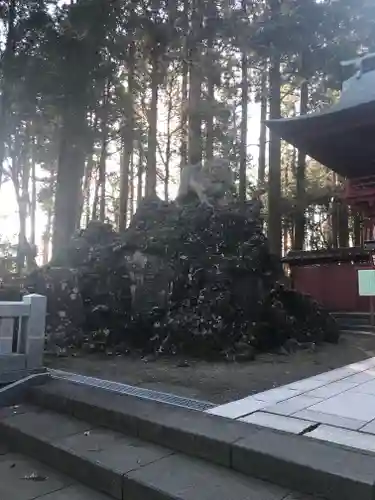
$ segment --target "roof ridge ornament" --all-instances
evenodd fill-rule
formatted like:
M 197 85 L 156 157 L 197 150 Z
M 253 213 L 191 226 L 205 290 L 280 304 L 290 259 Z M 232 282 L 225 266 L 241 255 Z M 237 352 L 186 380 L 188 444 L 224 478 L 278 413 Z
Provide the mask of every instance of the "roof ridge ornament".
M 346 68 L 352 67 L 353 72 L 351 76 L 342 81 L 342 91 L 346 91 L 350 87 L 354 80 L 359 80 L 366 73 L 370 72 L 375 71 L 375 51 L 370 53 L 364 54 L 352 59 L 343 61 L 340 62 L 341 67 Z M 366 65 L 366 62 L 370 62 L 371 63 Z M 374 64 L 370 65 L 373 60 Z

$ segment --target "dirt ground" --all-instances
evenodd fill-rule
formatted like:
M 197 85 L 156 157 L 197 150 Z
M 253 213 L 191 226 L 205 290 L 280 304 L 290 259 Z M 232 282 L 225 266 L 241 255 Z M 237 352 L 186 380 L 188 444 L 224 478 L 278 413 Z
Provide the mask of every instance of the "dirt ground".
M 142 359 L 125 356 L 89 355 L 61 358 L 47 358 L 48 367 L 55 368 L 128 384 L 216 403 L 222 403 L 234 400 L 268 389 L 330 370 L 356 361 L 375 356 L 375 336 L 363 336 L 352 334 L 341 338 L 338 345 L 325 345 L 317 347 L 315 351 L 302 351 L 289 355 L 271 354 L 259 355 L 255 361 L 243 363 L 209 363 L 195 360 L 161 359 L 146 362 Z

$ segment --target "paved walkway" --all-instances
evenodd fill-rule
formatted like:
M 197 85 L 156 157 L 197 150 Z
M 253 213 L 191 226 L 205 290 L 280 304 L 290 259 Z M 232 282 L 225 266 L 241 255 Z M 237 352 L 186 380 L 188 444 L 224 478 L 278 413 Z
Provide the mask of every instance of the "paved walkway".
M 207 412 L 225 417 L 275 429 L 295 434 L 303 434 L 310 438 L 326 441 L 367 451 L 375 452 L 375 357 L 293 383 L 253 395 L 246 398 L 207 410 Z
M 111 500 L 107 496 L 96 492 L 77 483 L 69 477 L 62 475 L 35 461 L 18 454 L 10 453 L 0 445 L 0 500 L 34 500 L 38 499 L 43 500 Z

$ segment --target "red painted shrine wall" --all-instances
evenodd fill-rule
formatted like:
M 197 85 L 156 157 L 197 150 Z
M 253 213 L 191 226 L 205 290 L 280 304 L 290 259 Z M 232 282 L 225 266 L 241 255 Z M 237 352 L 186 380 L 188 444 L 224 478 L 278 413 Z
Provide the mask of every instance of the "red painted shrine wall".
M 299 291 L 310 295 L 328 309 L 333 312 L 337 311 L 356 312 L 368 312 L 370 308 L 369 297 L 360 297 L 358 294 L 358 284 L 357 271 L 360 269 L 368 269 L 369 265 L 357 263 L 353 264 L 349 262 L 337 263 L 332 262 L 327 264 L 320 264 L 297 266 L 292 266 L 291 270 L 293 286 Z

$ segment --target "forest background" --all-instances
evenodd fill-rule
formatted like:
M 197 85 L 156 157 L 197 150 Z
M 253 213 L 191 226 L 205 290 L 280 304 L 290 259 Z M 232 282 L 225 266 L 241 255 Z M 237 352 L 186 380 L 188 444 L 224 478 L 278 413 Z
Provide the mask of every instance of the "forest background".
M 370 0 L 0 0 L 1 41 L 0 78 L 0 238 L 2 255 L 15 255 L 19 269 L 25 265 L 25 248 L 37 246 L 39 263 L 46 263 L 52 255 L 65 245 L 78 227 L 85 227 L 90 220 L 109 221 L 119 230 L 126 229 L 143 197 L 156 195 L 168 201 L 176 196 L 181 168 L 186 164 L 206 161 L 216 155 L 228 158 L 235 174 L 239 202 L 249 199 L 255 190 L 265 187 L 265 225 L 272 251 L 280 256 L 290 249 L 320 249 L 359 243 L 361 218 L 339 202 L 339 193 L 344 180 L 267 131 L 263 120 L 308 113 L 328 105 L 338 98 L 341 85 L 340 61 L 375 50 L 375 3 Z

